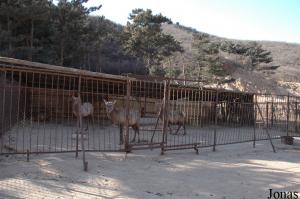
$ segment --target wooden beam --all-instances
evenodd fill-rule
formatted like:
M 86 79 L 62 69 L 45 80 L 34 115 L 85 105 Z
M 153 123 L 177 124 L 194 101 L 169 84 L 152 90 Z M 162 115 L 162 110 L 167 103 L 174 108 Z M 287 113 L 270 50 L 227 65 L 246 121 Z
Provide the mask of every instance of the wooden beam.
M 53 71 L 58 72 L 68 73 L 81 75 L 86 76 L 100 77 L 110 79 L 126 80 L 129 78 L 128 77 L 116 75 L 107 74 L 95 72 L 93 72 L 86 70 L 78 69 L 70 67 L 65 67 L 54 65 L 47 64 L 36 62 L 32 62 L 24 60 L 15 59 L 11 58 L 3 57 L 0 56 L 0 62 L 12 64 L 25 66 L 37 69 L 42 69 L 49 70 Z M 128 79 L 133 79 L 134 78 L 130 78 Z

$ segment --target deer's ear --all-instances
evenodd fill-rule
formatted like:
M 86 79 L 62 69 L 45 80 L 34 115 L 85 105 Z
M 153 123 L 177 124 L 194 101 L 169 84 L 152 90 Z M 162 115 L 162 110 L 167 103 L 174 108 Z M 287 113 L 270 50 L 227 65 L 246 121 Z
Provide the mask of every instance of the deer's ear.
M 114 100 L 113 102 L 114 106 L 116 104 L 116 100 Z
M 76 100 L 76 97 L 73 95 L 72 94 L 72 99 L 75 100 Z
M 107 102 L 104 98 L 103 101 L 106 105 L 107 103 Z

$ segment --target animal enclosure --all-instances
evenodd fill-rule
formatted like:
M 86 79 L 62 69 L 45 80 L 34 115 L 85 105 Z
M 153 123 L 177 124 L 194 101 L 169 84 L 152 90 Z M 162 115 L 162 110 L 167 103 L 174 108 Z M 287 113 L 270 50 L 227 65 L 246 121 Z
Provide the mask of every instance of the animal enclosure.
M 66 152 L 77 152 L 81 150 L 81 143 L 78 139 L 83 139 L 86 151 L 128 151 L 142 149 L 159 148 L 163 151 L 192 148 L 196 150 L 201 147 L 215 147 L 219 145 L 243 142 L 253 142 L 270 138 L 279 138 L 283 136 L 299 136 L 299 99 L 294 96 L 277 96 L 237 92 L 204 88 L 199 86 L 199 82 L 190 80 L 110 75 L 75 69 L 0 57 L 0 154 L 35 153 Z M 93 110 L 89 117 L 83 117 L 83 131 L 78 137 L 76 124 L 77 118 L 74 114 L 74 107 L 72 103 L 72 97 L 79 97 L 82 103 L 90 103 Z M 110 109 L 105 102 L 112 102 Z M 112 117 L 112 110 L 115 115 Z M 131 141 L 136 136 L 135 141 Z

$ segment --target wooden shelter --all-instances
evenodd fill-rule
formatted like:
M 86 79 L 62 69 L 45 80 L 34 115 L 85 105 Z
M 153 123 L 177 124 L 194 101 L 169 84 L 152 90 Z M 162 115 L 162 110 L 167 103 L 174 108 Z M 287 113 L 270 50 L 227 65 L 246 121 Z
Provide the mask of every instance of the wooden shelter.
M 141 110 L 143 116 L 157 113 L 159 104 L 163 98 L 164 86 L 164 81 L 168 81 L 170 89 L 169 101 L 171 107 L 181 109 L 185 111 L 187 116 L 187 122 L 196 125 L 208 123 L 212 123 L 218 113 L 221 122 L 239 122 L 251 119 L 253 114 L 253 108 L 249 107 L 253 102 L 253 94 L 200 87 L 191 80 L 174 79 L 157 77 L 130 75 L 125 76 L 105 74 L 72 68 L 19 60 L 10 58 L 0 57 L 1 76 L 12 84 L 3 93 L 7 92 L 11 89 L 16 89 L 17 87 L 12 85 L 20 85 L 19 95 L 26 96 L 26 103 L 21 103 L 25 110 L 23 113 L 27 119 L 34 120 L 59 120 L 62 118 L 73 118 L 69 100 L 70 96 L 80 94 L 83 101 L 88 101 L 93 103 L 95 107 L 95 113 L 96 119 L 102 120 L 107 119 L 102 99 L 116 99 L 120 106 L 124 105 L 124 97 L 126 94 L 127 85 L 130 80 L 131 86 L 131 105 Z M 236 105 L 241 102 L 250 104 L 248 105 Z M 182 81 L 186 82 L 183 84 L 177 84 Z

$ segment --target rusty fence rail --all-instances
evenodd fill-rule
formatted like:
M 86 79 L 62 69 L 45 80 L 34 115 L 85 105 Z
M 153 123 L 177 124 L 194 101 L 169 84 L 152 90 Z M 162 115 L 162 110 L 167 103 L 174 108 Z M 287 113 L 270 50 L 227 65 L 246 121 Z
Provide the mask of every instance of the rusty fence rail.
M 0 69 L 0 154 L 77 152 L 82 150 L 80 146 L 84 143 L 86 151 L 128 151 L 142 149 L 162 148 L 162 152 L 169 150 L 176 150 L 192 148 L 197 149 L 203 147 L 214 147 L 221 145 L 245 142 L 255 142 L 261 140 L 269 139 L 268 133 L 273 140 L 284 136 L 299 136 L 299 120 L 300 108 L 298 98 L 293 96 L 265 95 L 202 88 L 196 81 L 164 79 L 147 79 L 127 77 L 106 76 L 86 73 L 58 72 L 48 69 L 39 69 L 12 64 L 1 64 Z M 76 112 L 81 111 L 83 121 L 82 132 L 78 133 Z M 77 97 L 81 98 L 80 106 L 76 106 L 73 100 Z

